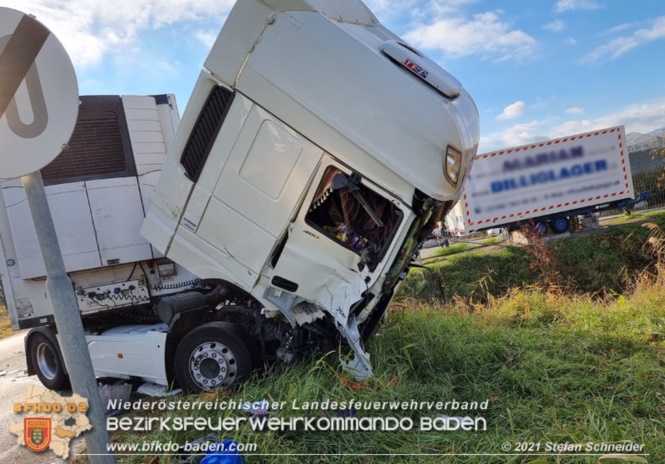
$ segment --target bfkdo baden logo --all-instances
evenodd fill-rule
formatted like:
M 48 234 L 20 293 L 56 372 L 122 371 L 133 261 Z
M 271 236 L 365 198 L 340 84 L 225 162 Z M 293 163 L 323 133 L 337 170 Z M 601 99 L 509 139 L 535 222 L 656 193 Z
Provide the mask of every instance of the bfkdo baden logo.
M 41 452 L 47 449 L 51 441 L 51 418 L 24 418 L 24 441 L 27 448 L 34 452 Z
M 10 424 L 10 432 L 17 435 L 17 444 L 26 446 L 31 452 L 41 452 L 51 449 L 55 455 L 67 460 L 70 453 L 70 441 L 84 432 L 91 429 L 91 425 L 87 417 L 88 400 L 77 394 L 65 397 L 39 386 L 28 386 L 26 394 L 22 401 L 13 405 L 15 415 L 18 420 L 13 420 Z

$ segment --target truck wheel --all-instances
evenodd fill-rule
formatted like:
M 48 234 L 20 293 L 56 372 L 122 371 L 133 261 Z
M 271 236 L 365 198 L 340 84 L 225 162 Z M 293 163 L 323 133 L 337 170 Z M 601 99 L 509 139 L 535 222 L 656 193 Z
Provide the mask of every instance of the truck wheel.
M 40 333 L 35 333 L 30 342 L 30 354 L 33 366 L 39 379 L 46 388 L 53 390 L 61 390 L 70 387 L 69 378 L 65 371 L 63 362 L 59 355 L 58 351 L 51 340 L 46 336 Z
M 194 329 L 185 336 L 177 347 L 175 358 L 175 377 L 180 387 L 189 392 L 209 391 L 219 388 L 226 388 L 239 383 L 250 374 L 252 367 L 252 362 L 249 350 L 240 338 L 233 333 L 234 325 L 223 322 L 210 322 Z
M 569 229 L 570 223 L 568 217 L 564 216 L 558 216 L 550 221 L 550 226 L 553 232 L 558 234 L 563 233 Z

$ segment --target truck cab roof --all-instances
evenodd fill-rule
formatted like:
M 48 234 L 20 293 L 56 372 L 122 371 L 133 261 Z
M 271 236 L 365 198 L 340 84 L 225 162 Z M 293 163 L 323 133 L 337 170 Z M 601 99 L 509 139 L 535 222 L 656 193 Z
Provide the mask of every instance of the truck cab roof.
M 448 73 L 383 26 L 361 1 L 353 0 L 335 2 L 316 0 L 247 0 L 236 3 L 204 66 L 213 76 L 251 99 L 336 157 L 369 172 L 377 160 L 409 184 L 435 199 L 445 201 L 458 197 L 461 185 L 451 185 L 444 176 L 445 153 L 449 146 L 461 152 L 463 159 L 473 159 L 478 144 L 479 134 L 477 108 L 465 89 Z

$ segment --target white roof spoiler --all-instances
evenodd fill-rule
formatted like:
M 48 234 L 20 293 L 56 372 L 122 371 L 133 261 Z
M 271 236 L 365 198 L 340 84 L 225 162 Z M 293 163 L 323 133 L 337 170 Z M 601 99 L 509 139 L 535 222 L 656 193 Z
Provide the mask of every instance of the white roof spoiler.
M 384 43 L 381 50 L 394 61 L 408 70 L 425 83 L 432 87 L 449 99 L 453 99 L 459 96 L 461 91 L 462 86 L 460 82 L 434 62 L 406 44 L 393 40 L 389 40 Z
M 332 20 L 348 23 L 361 24 L 369 26 L 374 25 L 380 22 L 365 5 L 361 0 L 337 0 L 333 2 L 329 0 L 261 0 L 267 5 L 276 11 L 307 11 L 318 12 Z

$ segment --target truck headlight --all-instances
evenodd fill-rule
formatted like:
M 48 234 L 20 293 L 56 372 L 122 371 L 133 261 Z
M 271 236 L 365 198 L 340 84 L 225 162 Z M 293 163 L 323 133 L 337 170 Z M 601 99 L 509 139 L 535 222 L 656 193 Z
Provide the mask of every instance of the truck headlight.
M 462 155 L 460 151 L 448 145 L 446 152 L 445 161 L 444 172 L 447 178 L 453 185 L 457 185 L 458 180 L 460 172 Z

